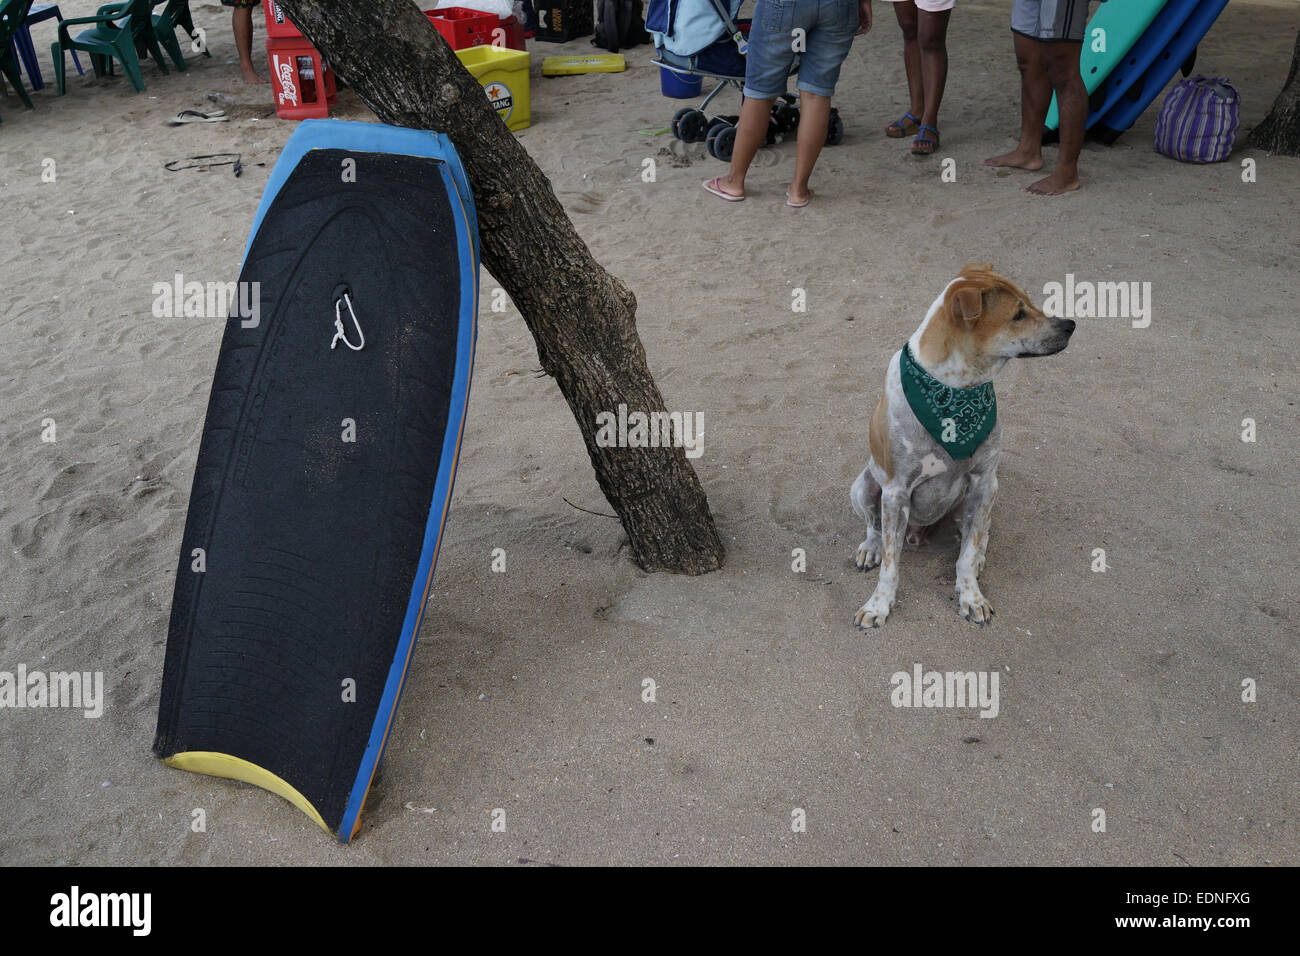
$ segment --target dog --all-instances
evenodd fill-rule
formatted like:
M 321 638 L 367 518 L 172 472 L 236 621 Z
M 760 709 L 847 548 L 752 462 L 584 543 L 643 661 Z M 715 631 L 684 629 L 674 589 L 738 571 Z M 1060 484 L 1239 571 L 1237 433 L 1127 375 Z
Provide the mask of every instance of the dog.
M 1052 355 L 1064 350 L 1076 326 L 1073 321 L 1050 317 L 1033 305 L 1026 293 L 987 264 L 969 264 L 936 297 L 920 327 L 888 363 L 884 391 L 869 422 L 869 460 L 849 491 L 852 507 L 867 522 L 868 534 L 853 558 L 860 572 L 880 566 L 877 588 L 853 619 L 859 629 L 883 625 L 896 600 L 900 557 L 904 543 L 920 544 L 925 530 L 948 518 L 955 521 L 962 537 L 956 568 L 956 590 L 960 616 L 983 627 L 994 613 L 979 587 L 978 576 L 984 568 L 1002 439 L 992 381 L 1008 359 Z

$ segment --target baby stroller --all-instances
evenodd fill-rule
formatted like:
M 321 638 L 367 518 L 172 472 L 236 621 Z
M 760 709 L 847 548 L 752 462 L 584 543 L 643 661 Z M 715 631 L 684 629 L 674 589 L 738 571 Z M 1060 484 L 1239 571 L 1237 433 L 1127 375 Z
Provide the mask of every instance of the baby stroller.
M 685 142 L 705 142 L 710 155 L 725 162 L 731 160 L 738 116 L 724 116 L 708 112 L 709 105 L 724 89 L 733 88 L 743 95 L 750 20 L 735 19 L 744 0 L 649 0 L 646 16 L 646 29 L 652 33 L 659 57 L 651 62 L 681 76 L 698 76 L 719 81 L 698 106 L 680 109 L 670 123 L 673 136 Z M 786 92 L 773 103 L 766 143 L 778 143 L 797 130 L 799 119 L 798 98 Z M 844 126 L 837 109 L 832 108 L 826 143 L 835 146 L 843 139 Z M 798 60 L 796 56 L 789 75 L 798 73 Z

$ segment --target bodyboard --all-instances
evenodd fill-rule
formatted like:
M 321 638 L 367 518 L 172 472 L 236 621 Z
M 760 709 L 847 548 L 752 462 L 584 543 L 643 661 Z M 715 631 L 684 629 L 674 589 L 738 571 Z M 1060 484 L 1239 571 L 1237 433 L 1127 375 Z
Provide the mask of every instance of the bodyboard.
M 283 796 L 344 843 L 359 830 L 362 807 L 383 754 L 423 614 L 451 495 L 472 370 L 477 305 L 478 249 L 475 212 L 467 178 L 452 144 L 440 134 L 366 123 L 310 119 L 294 131 L 271 174 L 251 231 L 240 274 L 240 291 L 252 290 L 228 321 L 219 354 L 196 466 L 174 590 L 154 752 L 171 766 L 249 782 Z
M 1228 0 L 1202 0 L 1174 34 L 1165 48 L 1140 77 L 1134 80 L 1112 108 L 1100 117 L 1093 129 L 1093 138 L 1110 145 L 1125 131 L 1130 128 L 1180 69 L 1196 52 L 1198 46 L 1227 5 Z
M 1088 22 L 1080 55 L 1080 70 L 1085 87 L 1089 94 L 1094 94 L 1103 83 L 1111 70 L 1121 62 L 1166 4 L 1166 0 L 1111 0 L 1101 5 Z M 1044 125 L 1047 130 L 1056 130 L 1059 124 L 1058 105 L 1054 93 Z M 1101 48 L 1097 49 L 1096 30 L 1103 30 Z

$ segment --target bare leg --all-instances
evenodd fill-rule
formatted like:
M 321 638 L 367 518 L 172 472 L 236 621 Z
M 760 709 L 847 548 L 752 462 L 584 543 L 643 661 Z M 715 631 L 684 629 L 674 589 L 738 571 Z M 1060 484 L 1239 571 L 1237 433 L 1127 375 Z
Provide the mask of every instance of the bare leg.
M 1028 192 L 1043 195 L 1057 195 L 1079 189 L 1077 162 L 1084 138 L 1088 111 L 1087 94 L 1079 69 L 1080 43 L 1061 42 L 1046 45 L 1045 55 L 1047 75 L 1056 94 L 1060 121 L 1060 138 L 1057 162 L 1051 175 L 1027 187 Z
M 747 98 L 742 102 L 728 175 L 718 177 L 718 187 L 725 193 L 739 196 L 744 195 L 746 175 L 755 155 L 765 141 L 773 99 L 757 99 Z
M 1013 34 L 1016 57 L 1022 80 L 1022 124 L 1019 144 L 1014 151 L 982 161 L 984 166 L 1008 166 L 1030 170 L 1040 170 L 1043 166 L 1041 151 L 1042 126 L 1048 112 L 1052 92 L 1046 69 L 1043 48 L 1052 45 L 1018 34 Z M 1078 46 L 1071 44 L 1074 48 L 1077 64 Z
M 826 140 L 829 124 L 831 99 L 800 89 L 800 119 L 797 137 L 796 168 L 792 181 L 787 191 L 789 200 L 799 204 L 812 197 L 812 191 L 807 184 Z
M 252 8 L 234 8 L 232 12 L 232 27 L 244 82 L 251 84 L 264 84 L 268 82 L 256 73 L 251 57 L 252 39 Z
M 921 47 L 918 42 L 918 12 L 913 0 L 901 0 L 893 4 L 904 42 L 904 60 L 909 92 L 911 115 L 922 119 L 925 109 L 926 102 L 923 79 Z M 906 135 L 913 131 L 901 125 L 902 135 Z
M 923 97 L 924 109 L 922 113 L 916 113 L 925 125 L 938 129 L 938 114 L 944 92 L 948 67 L 948 55 L 946 47 L 946 34 L 951 10 L 935 12 L 919 11 L 918 22 L 919 49 L 924 90 Z

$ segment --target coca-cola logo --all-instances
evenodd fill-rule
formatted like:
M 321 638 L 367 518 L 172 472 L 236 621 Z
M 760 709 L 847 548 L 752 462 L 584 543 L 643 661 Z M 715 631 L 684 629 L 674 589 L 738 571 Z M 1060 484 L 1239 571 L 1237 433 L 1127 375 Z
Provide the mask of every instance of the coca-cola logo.
M 295 106 L 299 104 L 298 93 L 295 78 L 295 69 L 292 60 L 281 62 L 277 56 L 277 70 L 281 87 L 281 92 L 278 98 L 282 106 L 286 101 Z

